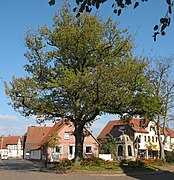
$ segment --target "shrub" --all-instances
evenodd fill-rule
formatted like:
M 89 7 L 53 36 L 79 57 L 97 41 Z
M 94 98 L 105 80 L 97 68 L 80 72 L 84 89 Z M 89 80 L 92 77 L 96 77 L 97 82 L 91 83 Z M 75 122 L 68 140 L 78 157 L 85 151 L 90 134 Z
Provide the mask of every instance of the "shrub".
M 74 165 L 73 164 L 73 162 L 71 160 L 67 159 L 63 159 L 59 164 L 59 166 L 65 167 L 70 166 Z
M 97 166 L 105 162 L 106 161 L 100 158 L 92 157 L 94 158 L 87 158 L 83 160 L 82 161 L 80 165 L 85 166 Z
M 65 159 L 63 160 L 58 164 L 56 168 L 58 174 L 59 173 L 64 173 L 68 170 L 71 170 L 73 166 L 73 162 L 71 160 Z
M 174 163 L 174 151 L 170 151 L 172 152 L 167 152 L 165 157 L 167 162 L 170 163 Z

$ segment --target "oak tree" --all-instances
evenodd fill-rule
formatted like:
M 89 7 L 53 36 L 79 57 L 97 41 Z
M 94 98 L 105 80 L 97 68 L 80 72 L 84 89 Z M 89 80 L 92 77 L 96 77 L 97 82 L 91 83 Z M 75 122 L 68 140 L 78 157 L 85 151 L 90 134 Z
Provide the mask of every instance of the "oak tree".
M 36 115 L 38 123 L 47 120 L 57 120 L 57 118 L 65 118 L 74 123 L 75 131 L 74 130 L 75 142 L 75 160 L 77 162 L 83 158 L 84 127 L 90 124 L 95 120 L 96 116 L 100 115 L 105 112 L 122 114 L 133 111 L 131 105 L 134 98 L 143 90 L 146 79 L 144 74 L 146 63 L 137 59 L 132 54 L 133 45 L 130 34 L 125 30 L 118 29 L 118 23 L 114 22 L 110 19 L 105 22 L 99 17 L 85 13 L 78 18 L 73 15 L 70 6 L 66 3 L 58 13 L 54 17 L 52 27 L 45 26 L 41 26 L 36 30 L 28 30 L 25 37 L 25 42 L 27 50 L 25 56 L 29 62 L 23 67 L 28 74 L 26 77 L 13 77 L 10 83 L 6 83 L 6 93 L 11 99 L 11 104 L 15 110 L 26 116 Z

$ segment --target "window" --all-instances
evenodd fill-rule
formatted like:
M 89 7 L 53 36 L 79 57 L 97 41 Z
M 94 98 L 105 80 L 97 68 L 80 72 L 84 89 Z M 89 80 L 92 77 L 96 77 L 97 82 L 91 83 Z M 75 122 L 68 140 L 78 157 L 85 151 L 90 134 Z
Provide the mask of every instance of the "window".
M 139 143 L 141 143 L 141 135 L 139 135 Z
M 69 154 L 72 155 L 73 153 L 73 146 L 69 146 Z
M 55 148 L 55 152 L 58 153 L 62 154 L 62 146 L 56 146 Z
M 148 142 L 150 142 L 150 136 L 148 136 Z
M 123 125 L 119 127 L 119 131 L 125 131 L 125 125 L 124 127 Z
M 124 146 L 120 145 L 118 147 L 118 156 L 123 156 L 123 147 Z
M 154 142 L 154 136 L 152 136 L 152 142 Z
M 64 139 L 70 139 L 70 133 L 69 132 L 65 132 L 64 135 Z
M 92 146 L 86 146 L 86 154 L 92 154 Z
M 156 137 L 156 142 L 158 142 L 158 137 Z
M 130 145 L 128 145 L 128 156 L 132 156 L 132 150 Z
M 147 140 L 145 135 L 144 138 L 145 143 Z

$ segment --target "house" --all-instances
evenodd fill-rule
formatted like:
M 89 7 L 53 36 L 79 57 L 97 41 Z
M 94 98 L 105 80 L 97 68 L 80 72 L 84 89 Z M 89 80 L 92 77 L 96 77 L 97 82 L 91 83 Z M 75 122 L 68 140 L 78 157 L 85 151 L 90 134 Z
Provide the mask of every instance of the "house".
M 104 128 L 99 135 L 97 139 L 100 141 L 103 139 L 109 139 L 109 136 L 113 136 L 116 140 L 117 139 L 123 134 L 127 135 L 131 139 L 134 144 L 134 153 L 136 157 L 137 152 L 141 157 L 146 158 L 158 158 L 159 156 L 159 150 L 160 150 L 156 126 L 155 122 L 150 121 L 145 119 L 137 118 L 132 118 L 129 123 L 126 123 L 121 120 L 119 120 L 109 121 L 107 125 Z M 166 128 L 167 135 L 166 142 L 164 147 L 165 151 L 171 151 L 172 149 L 172 144 L 174 141 L 174 131 L 168 128 Z M 116 149 L 118 157 L 123 153 L 119 153 L 119 149 Z M 164 136 L 162 133 L 161 136 L 162 141 L 164 140 Z M 136 140 L 138 141 L 136 144 Z
M 4 155 L 8 157 L 9 158 L 22 158 L 23 154 L 23 152 L 21 138 L 20 136 L 1 136 L 0 141 L 0 148 L 1 148 L 0 150 L 1 156 L 5 156 Z
M 24 159 L 28 159 L 32 158 L 30 156 L 30 152 L 32 148 L 40 143 L 43 138 L 51 128 L 51 127 L 35 126 L 29 126 L 26 134 L 24 138 L 23 137 L 24 141 Z
M 74 158 L 75 156 L 75 138 L 73 134 L 74 130 L 74 126 L 72 122 L 63 120 L 62 120 L 58 122 L 47 132 L 47 133 L 43 138 L 40 143 L 35 146 L 31 149 L 31 159 L 45 159 L 47 156 L 49 161 L 60 161 L 64 159 L 68 159 L 70 160 Z M 84 131 L 86 135 L 84 141 L 83 150 L 84 148 L 84 157 L 98 157 L 98 140 L 94 138 L 92 134 L 85 128 L 84 127 Z M 50 142 L 55 135 L 57 140 L 57 145 L 53 147 L 49 147 L 48 142 Z

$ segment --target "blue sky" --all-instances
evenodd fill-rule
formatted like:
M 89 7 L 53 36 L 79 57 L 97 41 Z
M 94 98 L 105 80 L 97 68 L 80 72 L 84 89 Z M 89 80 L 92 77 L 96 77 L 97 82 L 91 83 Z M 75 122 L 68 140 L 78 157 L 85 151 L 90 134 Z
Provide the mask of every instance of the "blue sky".
M 26 49 L 24 43 L 24 35 L 28 28 L 37 28 L 38 25 L 51 25 L 54 14 L 59 10 L 62 1 L 58 0 L 55 6 L 51 7 L 47 4 L 49 0 L 32 0 L 28 1 L 24 0 L 17 0 L 13 1 L 2 1 L 0 8 L 0 20 L 1 24 L 0 35 L 0 60 L 1 64 L 0 69 L 0 75 L 5 81 L 9 82 L 13 76 L 19 77 L 25 75 L 23 65 L 27 62 L 23 55 Z M 123 11 L 122 15 L 119 17 L 113 13 L 109 3 L 107 3 L 100 8 L 99 13 L 104 19 L 110 16 L 116 20 L 120 21 L 120 28 L 128 28 L 134 37 L 134 42 L 136 47 L 134 50 L 134 55 L 141 55 L 151 57 L 156 56 L 169 57 L 173 55 L 174 51 L 173 47 L 174 43 L 174 25 L 172 21 L 171 27 L 167 29 L 167 35 L 163 37 L 158 35 L 157 42 L 154 42 L 152 37 L 153 33 L 153 26 L 158 23 L 161 16 L 165 15 L 167 9 L 165 1 L 154 0 L 147 3 L 141 3 L 139 7 L 134 11 L 132 6 Z M 33 118 L 28 119 L 15 112 L 12 107 L 7 104 L 11 101 L 6 96 L 4 92 L 4 87 L 2 82 L 0 82 L 0 135 L 23 135 L 29 125 L 35 125 L 35 119 Z M 116 119 L 116 116 L 110 116 L 106 115 L 101 117 L 100 121 L 96 121 L 91 128 L 95 135 L 97 135 L 108 121 Z M 75 0 L 71 0 L 74 4 Z

